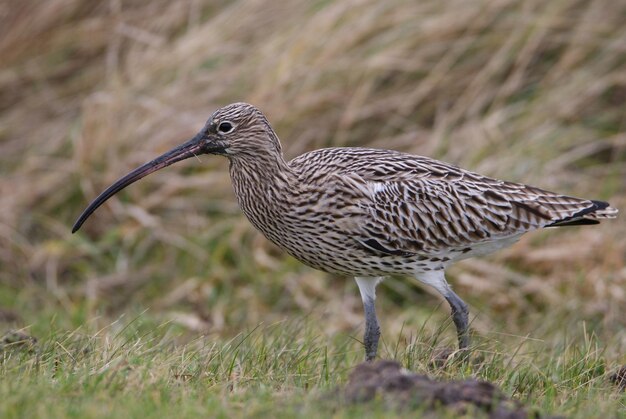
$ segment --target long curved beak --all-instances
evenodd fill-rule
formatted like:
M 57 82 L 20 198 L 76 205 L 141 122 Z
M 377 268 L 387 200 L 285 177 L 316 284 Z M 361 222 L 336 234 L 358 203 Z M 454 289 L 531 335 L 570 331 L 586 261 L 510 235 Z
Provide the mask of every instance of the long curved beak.
M 93 212 L 112 196 L 129 185 L 154 172 L 177 162 L 200 154 L 213 153 L 219 153 L 224 151 L 224 147 L 216 142 L 207 139 L 202 131 L 195 136 L 195 137 L 183 144 L 167 152 L 153 160 L 137 168 L 118 180 L 104 191 L 96 198 L 92 201 L 75 222 L 72 229 L 72 233 L 76 232 Z

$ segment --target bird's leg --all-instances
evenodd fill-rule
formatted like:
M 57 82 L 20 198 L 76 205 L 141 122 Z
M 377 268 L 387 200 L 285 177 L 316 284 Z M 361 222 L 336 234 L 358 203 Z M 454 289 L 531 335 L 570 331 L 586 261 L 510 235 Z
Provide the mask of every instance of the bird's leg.
M 364 338 L 364 344 L 366 356 L 366 361 L 373 361 L 376 356 L 380 334 L 380 329 L 375 310 L 375 300 L 368 298 L 364 300 L 364 308 L 366 320 Z
M 375 291 L 376 285 L 384 278 L 380 277 L 355 277 L 363 302 L 366 322 L 365 325 L 364 342 L 366 357 L 366 361 L 372 361 L 376 357 L 378 344 L 380 336 L 380 329 L 377 318 L 375 308 L 375 302 L 376 296 Z
M 446 280 L 443 269 L 425 272 L 415 277 L 421 282 L 429 285 L 436 289 L 446 299 L 450 306 L 453 320 L 457 330 L 460 351 L 465 351 L 469 345 L 469 312 L 467 304 L 456 294 L 452 290 Z
M 467 304 L 448 287 L 444 296 L 451 308 L 452 317 L 457 330 L 459 345 L 459 350 L 466 350 L 469 345 L 469 312 Z

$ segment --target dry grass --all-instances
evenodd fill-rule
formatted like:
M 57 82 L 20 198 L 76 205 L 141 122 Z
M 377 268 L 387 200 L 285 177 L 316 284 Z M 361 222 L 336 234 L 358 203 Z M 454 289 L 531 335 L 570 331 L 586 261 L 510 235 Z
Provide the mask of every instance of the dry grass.
M 590 198 L 607 199 L 620 209 L 626 207 L 626 3 L 606 0 L 576 1 L 395 1 L 354 0 L 337 2 L 208 1 L 171 2 L 50 0 L 22 2 L 0 6 L 0 306 L 44 334 L 50 314 L 63 326 L 73 328 L 94 317 L 104 326 L 121 313 L 149 308 L 154 317 L 178 322 L 191 330 L 230 336 L 259 322 L 312 313 L 324 321 L 324 333 L 355 332 L 363 318 L 356 288 L 350 281 L 307 270 L 269 245 L 238 213 L 223 160 L 204 157 L 154 175 L 115 198 L 84 225 L 85 232 L 72 237 L 69 226 L 88 201 L 116 178 L 192 135 L 216 107 L 235 101 L 253 102 L 267 114 L 284 143 L 288 157 L 322 146 L 358 145 L 391 148 L 440 158 L 483 173 Z M 524 339 L 495 334 L 529 335 L 552 345 L 584 335 L 582 321 L 607 345 L 606 355 L 618 363 L 626 351 L 626 224 L 622 218 L 594 227 L 535 233 L 511 249 L 491 258 L 468 262 L 450 272 L 459 293 L 471 303 L 475 329 L 482 335 L 515 345 Z M 446 315 L 435 299 L 401 282 L 392 282 L 380 293 L 387 340 L 416 329 L 432 314 L 431 332 Z

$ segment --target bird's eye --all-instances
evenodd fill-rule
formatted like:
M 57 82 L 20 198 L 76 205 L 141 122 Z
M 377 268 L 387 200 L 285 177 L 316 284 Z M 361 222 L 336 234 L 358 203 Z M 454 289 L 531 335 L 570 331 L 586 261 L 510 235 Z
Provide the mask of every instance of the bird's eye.
M 226 122 L 221 122 L 218 126 L 218 131 L 222 133 L 228 133 L 232 131 L 233 130 L 233 126 L 230 122 L 224 121 Z

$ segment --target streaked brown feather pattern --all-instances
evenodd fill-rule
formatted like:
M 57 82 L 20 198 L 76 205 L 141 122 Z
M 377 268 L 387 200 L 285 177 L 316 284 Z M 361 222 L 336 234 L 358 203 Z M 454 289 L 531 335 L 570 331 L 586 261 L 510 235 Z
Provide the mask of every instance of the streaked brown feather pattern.
M 492 179 L 437 160 L 389 150 L 361 148 L 331 148 L 312 151 L 287 162 L 283 158 L 279 140 L 262 113 L 251 105 L 235 104 L 218 110 L 211 121 L 230 120 L 237 126 L 238 132 L 227 154 L 231 161 L 230 173 L 240 206 L 251 222 L 271 240 L 305 263 L 322 270 L 353 275 L 377 275 L 406 272 L 409 266 L 414 272 L 428 266 L 424 261 L 438 260 L 430 268 L 441 269 L 456 260 L 493 251 L 512 243 L 523 233 L 576 217 L 591 220 L 614 217 L 617 211 L 609 206 L 594 212 L 594 201 L 561 195 L 526 185 Z
M 391 250 L 419 254 L 436 254 L 483 243 L 518 236 L 522 233 L 543 227 L 571 216 L 593 206 L 593 201 L 565 196 L 525 185 L 491 179 L 436 160 L 387 150 L 356 148 L 336 148 L 312 151 L 289 162 L 289 166 L 298 174 L 301 184 L 328 190 L 324 203 L 329 210 L 349 205 L 356 207 L 347 217 L 352 219 L 346 226 L 345 233 L 362 242 L 374 237 L 383 247 Z

